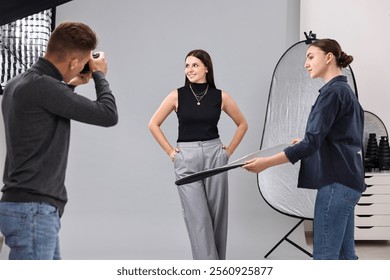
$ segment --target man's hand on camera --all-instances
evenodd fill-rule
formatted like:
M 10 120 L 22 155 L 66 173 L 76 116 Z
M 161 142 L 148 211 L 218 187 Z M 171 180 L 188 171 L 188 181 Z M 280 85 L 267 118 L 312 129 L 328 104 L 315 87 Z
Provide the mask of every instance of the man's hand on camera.
M 92 73 L 81 73 L 77 75 L 77 76 L 70 80 L 69 85 L 76 87 L 83 84 L 87 84 L 91 78 L 92 77 Z
M 106 61 L 104 52 L 97 52 L 99 53 L 99 57 L 97 58 L 93 58 L 91 53 L 91 58 L 89 61 L 89 65 L 92 72 L 99 71 L 103 72 L 105 76 L 107 72 L 107 63 Z

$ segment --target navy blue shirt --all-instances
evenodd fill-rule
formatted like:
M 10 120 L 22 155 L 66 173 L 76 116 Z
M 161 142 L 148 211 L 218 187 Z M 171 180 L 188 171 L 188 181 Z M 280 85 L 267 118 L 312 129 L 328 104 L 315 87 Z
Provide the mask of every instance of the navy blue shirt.
M 361 152 L 363 144 L 364 112 L 358 101 L 356 96 L 348 84 L 346 76 L 337 76 L 324 85 L 319 91 L 320 93 L 309 115 L 304 139 L 300 142 L 283 150 L 291 163 L 294 163 L 301 159 L 301 164 L 298 182 L 298 187 L 304 188 L 317 189 L 333 183 L 339 183 L 361 192 L 365 190 L 363 162 Z

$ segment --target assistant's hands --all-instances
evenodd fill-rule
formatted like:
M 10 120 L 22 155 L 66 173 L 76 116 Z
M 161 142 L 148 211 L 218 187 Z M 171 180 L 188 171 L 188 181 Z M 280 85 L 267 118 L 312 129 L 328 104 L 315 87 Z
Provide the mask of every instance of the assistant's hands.
M 268 168 L 267 162 L 266 158 L 261 158 L 255 158 L 251 160 L 245 162 L 245 165 L 241 167 L 243 168 L 250 172 L 257 173 L 261 172 Z
M 257 173 L 261 172 L 270 167 L 286 163 L 290 162 L 289 161 L 284 151 L 271 156 L 267 157 L 259 157 L 245 162 L 245 163 L 246 164 L 241 167 L 243 168 L 250 172 Z M 292 145 L 299 143 L 302 139 L 296 138 L 292 140 Z
M 300 138 L 294 138 L 291 142 L 292 145 L 299 143 L 301 140 Z
M 270 167 L 282 164 L 289 162 L 289 161 L 284 151 L 279 153 L 272 156 L 266 157 L 259 157 L 245 162 L 245 164 L 242 168 L 254 173 L 258 173 L 261 172 Z

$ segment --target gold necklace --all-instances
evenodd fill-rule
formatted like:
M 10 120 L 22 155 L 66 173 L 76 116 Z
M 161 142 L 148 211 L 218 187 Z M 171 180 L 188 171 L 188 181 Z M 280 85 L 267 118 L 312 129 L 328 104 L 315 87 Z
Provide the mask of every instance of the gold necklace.
M 199 107 L 201 99 L 206 95 L 208 91 L 209 85 L 207 84 L 206 90 L 203 92 L 197 95 L 192 88 L 191 83 L 189 86 L 193 94 L 197 101 L 197 104 Z

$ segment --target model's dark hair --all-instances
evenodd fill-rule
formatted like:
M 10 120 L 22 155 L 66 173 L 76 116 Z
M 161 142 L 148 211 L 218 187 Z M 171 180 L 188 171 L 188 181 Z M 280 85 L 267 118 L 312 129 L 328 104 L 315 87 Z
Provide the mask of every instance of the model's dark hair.
M 91 51 L 95 49 L 97 44 L 97 37 L 94 31 L 87 25 L 82 23 L 76 22 L 65 22 L 58 25 L 53 32 L 50 37 L 47 48 L 47 52 L 54 54 L 60 57 L 62 56 L 64 57 L 68 52 L 77 51 Z
M 331 53 L 335 56 L 337 64 L 340 68 L 344 68 L 348 66 L 353 60 L 353 56 L 349 55 L 342 51 L 341 47 L 337 41 L 332 39 L 320 39 L 315 41 L 310 45 L 316 47 L 320 49 L 326 53 Z
M 189 52 L 186 57 L 192 56 L 197 58 L 202 61 L 202 63 L 206 66 L 208 71 L 206 74 L 206 80 L 209 85 L 209 87 L 214 88 L 216 88 L 214 80 L 213 67 L 212 61 L 210 55 L 205 51 L 201 49 L 197 49 Z M 185 78 L 185 85 L 189 85 L 191 83 L 190 82 L 186 76 Z

